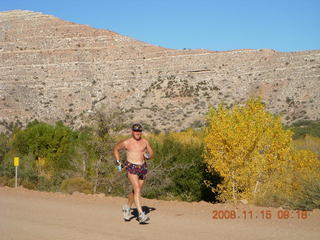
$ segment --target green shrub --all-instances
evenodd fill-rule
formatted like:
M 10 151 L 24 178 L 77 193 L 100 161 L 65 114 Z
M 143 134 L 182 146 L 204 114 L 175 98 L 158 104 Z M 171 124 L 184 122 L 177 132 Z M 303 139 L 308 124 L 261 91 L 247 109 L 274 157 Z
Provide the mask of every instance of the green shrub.
M 15 187 L 15 178 L 9 178 L 7 184 L 7 186 L 11 187 Z M 20 186 L 21 179 L 18 178 L 17 181 L 17 185 Z
M 8 150 L 8 138 L 5 134 L 1 133 L 0 134 L 0 165 L 3 162 L 5 154 Z
M 15 187 L 15 178 L 11 178 L 6 176 L 2 176 L 1 178 L 0 176 L 0 186 L 4 186 Z M 27 180 L 23 180 L 20 178 L 18 178 L 17 181 L 18 186 L 23 186 L 24 188 L 31 189 L 35 189 L 35 185 L 36 186 L 33 182 Z
M 75 177 L 76 178 L 65 179 L 62 183 L 60 189 L 63 192 L 69 193 L 70 194 L 77 191 L 78 192 L 89 194 L 93 193 L 92 192 L 92 188 L 93 188 L 92 184 L 88 182 L 84 179 L 83 178 Z
M 297 200 L 293 202 L 292 202 L 291 206 L 296 209 L 306 210 L 319 209 L 320 207 L 320 180 L 316 181 L 304 182 L 304 187 L 300 194 L 297 196 Z
M 275 189 L 271 189 L 263 195 L 258 196 L 255 200 L 255 202 L 257 205 L 269 207 L 281 207 L 291 209 L 309 210 L 316 209 L 320 209 L 320 183 L 319 179 L 314 181 L 306 181 L 302 183 L 303 187 L 297 194 L 293 196 L 289 196 L 283 193 L 278 191 Z
M 34 182 L 24 179 L 23 179 L 20 184 L 22 186 L 25 188 L 30 189 L 34 189 L 36 188 L 36 184 Z
M 64 126 L 61 122 L 54 125 L 36 121 L 29 123 L 26 128 L 16 129 L 11 136 L 0 135 L 0 162 L 0 185 L 14 186 L 14 174 L 13 157 L 20 156 L 20 165 L 18 170 L 19 184 L 27 188 L 42 191 L 61 191 L 69 193 L 76 191 L 85 193 L 102 192 L 109 195 L 126 196 L 131 190 L 131 186 L 124 172 L 118 173 L 115 168 L 112 151 L 117 139 L 114 135 L 123 128 L 123 121 L 117 117 L 104 118 L 99 115 L 92 126 L 75 131 L 68 127 Z M 202 158 L 203 147 L 197 134 L 191 131 L 190 133 L 176 133 L 164 134 L 161 140 L 150 139 L 155 152 L 155 158 L 148 162 L 149 174 L 142 193 L 145 198 L 177 199 L 188 201 L 213 200 L 213 192 L 204 184 L 204 180 L 211 180 L 205 172 L 206 168 Z M 145 129 L 153 130 L 147 124 L 143 124 Z M 74 176 L 82 176 L 77 178 Z
M 67 169 L 71 169 L 70 162 L 70 158 L 74 150 L 74 146 L 78 135 L 78 133 L 73 131 L 68 127 L 64 126 L 60 121 L 53 126 L 46 123 L 35 121 L 27 125 L 26 129 L 18 131 L 15 135 L 12 142 L 12 149 L 17 153 L 22 156 L 31 154 L 37 159 L 38 157 L 45 158 L 47 162 L 46 161 L 47 168 L 52 170 L 58 173 Z
M 177 199 L 185 201 L 199 201 L 201 200 L 210 201 L 214 200 L 214 195 L 210 189 L 204 183 L 205 180 L 216 181 L 213 177 L 206 174 L 206 167 L 202 159 L 203 147 L 200 138 L 197 133 L 189 130 L 184 132 L 161 135 L 150 138 L 150 141 L 154 151 L 155 158 L 150 161 L 149 166 L 149 172 L 147 182 L 142 193 L 143 196 L 149 198 L 172 199 Z
M 316 137 L 320 137 L 320 121 L 305 120 L 301 120 L 294 123 L 287 127 L 290 129 L 294 132 L 294 134 L 293 138 L 296 139 L 305 137 L 306 135 L 310 135 Z
M 271 190 L 265 193 L 265 194 L 261 196 L 261 195 L 256 196 L 254 203 L 260 206 L 271 207 L 280 207 L 289 208 L 291 200 L 285 195 L 279 192 L 275 192 L 270 189 Z
M 58 191 L 60 186 L 58 187 L 52 180 L 45 176 L 38 176 L 36 182 L 36 190 L 43 191 L 55 192 Z
M 9 180 L 10 178 L 6 176 L 0 176 L 0 187 L 4 186 L 8 186 Z

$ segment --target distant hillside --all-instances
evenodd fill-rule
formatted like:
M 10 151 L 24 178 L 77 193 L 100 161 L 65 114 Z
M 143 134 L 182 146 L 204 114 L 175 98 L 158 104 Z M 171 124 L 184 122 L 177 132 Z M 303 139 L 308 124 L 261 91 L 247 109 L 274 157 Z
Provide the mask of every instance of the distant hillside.
M 271 50 L 237 50 L 226 52 L 216 52 L 204 50 L 174 50 L 151 45 L 107 30 L 100 30 L 84 25 L 67 22 L 51 16 L 33 12 L 16 10 L 18 11 L 0 12 L 0 119 L 2 125 L 0 131 L 3 131 L 8 123 L 18 120 L 24 123 L 36 119 L 52 123 L 61 120 L 76 127 L 81 126 L 88 117 L 98 111 L 108 112 L 116 110 L 126 114 L 130 122 L 139 121 L 159 130 L 179 130 L 192 126 L 200 126 L 209 104 L 215 106 L 222 101 L 229 105 L 242 102 L 251 96 L 261 96 L 271 112 L 283 115 L 283 122 L 288 123 L 304 119 L 319 120 L 320 92 L 320 50 L 284 53 Z

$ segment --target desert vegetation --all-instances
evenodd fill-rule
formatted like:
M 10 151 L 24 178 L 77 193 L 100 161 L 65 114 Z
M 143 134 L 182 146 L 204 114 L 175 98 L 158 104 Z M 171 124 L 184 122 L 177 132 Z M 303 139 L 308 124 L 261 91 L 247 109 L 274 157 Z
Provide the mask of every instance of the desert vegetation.
M 215 108 L 211 107 L 201 128 L 194 129 L 190 128 L 180 132 L 146 132 L 144 136 L 149 139 L 155 152 L 155 158 L 148 163 L 149 172 L 148 179 L 143 192 L 144 197 L 170 200 L 175 199 L 185 201 L 233 202 L 245 199 L 250 202 L 266 206 L 281 206 L 289 208 L 310 209 L 320 207 L 320 162 L 319 158 L 320 142 L 319 122 L 311 121 L 298 122 L 290 126 L 284 127 L 279 118 L 267 112 L 263 103 L 258 99 L 251 99 L 244 104 L 226 107 L 222 104 Z M 0 185 L 14 186 L 14 175 L 13 158 L 18 155 L 21 159 L 19 169 L 19 184 L 27 188 L 45 191 L 62 191 L 68 193 L 76 191 L 88 194 L 95 193 L 103 193 L 109 195 L 124 196 L 130 191 L 124 172 L 117 172 L 112 154 L 114 143 L 130 135 L 119 134 L 129 126 L 119 113 L 105 114 L 97 113 L 88 126 L 75 130 L 58 121 L 55 125 L 37 121 L 30 122 L 26 127 L 16 124 L 7 124 L 10 131 L 0 134 Z

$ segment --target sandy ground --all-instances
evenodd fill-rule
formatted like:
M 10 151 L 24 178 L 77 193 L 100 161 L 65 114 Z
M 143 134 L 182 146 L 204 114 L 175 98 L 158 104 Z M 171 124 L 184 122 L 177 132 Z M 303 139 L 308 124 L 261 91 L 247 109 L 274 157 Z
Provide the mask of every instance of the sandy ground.
M 230 239 L 245 240 L 274 239 L 285 240 L 306 239 L 304 240 L 320 239 L 320 209 L 305 213 L 290 211 L 287 219 L 283 218 L 284 209 L 280 209 L 243 205 L 211 204 L 203 202 L 195 203 L 189 203 L 174 201 L 166 201 L 142 199 L 144 208 L 151 220 L 149 225 L 140 225 L 134 217 L 128 222 L 123 222 L 120 206 L 125 202 L 125 198 L 109 197 L 102 195 L 86 195 L 78 193 L 71 195 L 59 193 L 51 193 L 39 192 L 18 188 L 0 187 L 0 240 L 75 240 L 135 239 L 139 240 L 150 239 Z M 232 212 L 232 218 L 226 219 Z

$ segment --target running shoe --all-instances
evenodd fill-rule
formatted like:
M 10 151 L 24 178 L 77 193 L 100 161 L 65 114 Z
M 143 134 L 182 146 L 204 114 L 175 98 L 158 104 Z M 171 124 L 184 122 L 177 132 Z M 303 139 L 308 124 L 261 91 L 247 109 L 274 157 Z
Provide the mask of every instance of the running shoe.
M 125 221 L 129 221 L 130 219 L 130 210 L 131 210 L 127 204 L 125 205 L 123 205 L 122 208 L 123 218 Z
M 144 212 L 143 212 L 139 214 L 138 219 L 139 223 L 141 224 L 145 224 L 149 222 L 150 218 L 147 216 L 146 216 Z

